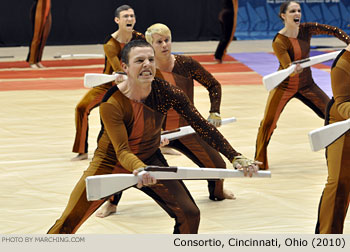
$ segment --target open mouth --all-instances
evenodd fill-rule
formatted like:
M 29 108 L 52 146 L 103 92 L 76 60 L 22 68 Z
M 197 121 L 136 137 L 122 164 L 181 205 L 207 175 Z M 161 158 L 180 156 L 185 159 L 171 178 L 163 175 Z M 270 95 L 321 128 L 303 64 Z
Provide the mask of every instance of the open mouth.
M 127 27 L 132 27 L 132 24 L 126 24 Z
M 145 70 L 141 72 L 140 75 L 140 76 L 145 77 L 147 77 L 152 76 L 152 72 L 149 70 Z
M 300 22 L 300 18 L 294 18 L 294 22 L 299 23 Z

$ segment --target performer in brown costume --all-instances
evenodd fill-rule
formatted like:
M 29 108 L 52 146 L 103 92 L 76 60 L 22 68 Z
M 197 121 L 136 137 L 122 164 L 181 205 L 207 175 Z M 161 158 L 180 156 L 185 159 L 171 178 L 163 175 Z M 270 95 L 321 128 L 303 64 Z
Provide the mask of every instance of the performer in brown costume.
M 171 54 L 171 31 L 166 25 L 158 23 L 149 27 L 145 33 L 146 39 L 152 45 L 155 50 L 155 58 L 157 70 L 156 76 L 169 82 L 181 88 L 193 104 L 194 88 L 194 79 L 208 89 L 211 104 L 208 121 L 216 126 L 220 126 L 221 122 L 220 110 L 221 96 L 221 86 L 219 82 L 195 60 L 188 56 Z M 211 147 L 197 135 L 193 134 L 170 142 L 167 147 L 173 148 L 184 154 L 200 167 L 226 168 L 226 164 L 219 153 Z M 223 189 L 224 180 L 208 181 L 209 198 L 214 201 L 226 199 L 235 199 L 234 195 L 229 191 Z M 188 125 L 185 119 L 178 114 L 174 109 L 170 109 L 167 114 L 166 120 L 163 126 L 164 130 L 172 130 L 182 126 Z M 118 193 L 111 198 L 95 215 L 99 217 L 105 217 L 115 212 L 122 193 Z
M 118 30 L 107 37 L 104 44 L 105 60 L 104 74 L 111 74 L 114 72 L 122 71 L 119 59 L 121 51 L 125 44 L 132 40 L 139 39 L 145 39 L 143 34 L 133 30 L 133 28 L 136 22 L 134 11 L 129 5 L 122 5 L 115 10 L 115 21 L 118 25 Z M 94 108 L 98 107 L 101 102 L 103 97 L 109 88 L 111 88 L 114 82 L 110 82 L 93 88 L 88 91 L 76 107 L 75 112 L 76 135 L 72 151 L 79 154 L 71 160 L 74 161 L 83 160 L 88 158 L 88 117 L 90 113 Z
M 226 53 L 228 47 L 232 40 L 233 40 L 236 28 L 237 23 L 238 5 L 238 0 L 223 0 L 223 7 L 219 14 L 219 20 L 221 27 L 221 34 L 219 43 L 215 52 L 214 56 L 218 63 L 222 63 L 223 58 Z
M 210 107 L 208 121 L 218 128 L 221 124 L 220 108 L 221 100 L 221 86 L 219 82 L 195 60 L 188 56 L 182 55 L 175 55 L 171 54 L 171 31 L 166 25 L 157 23 L 149 27 L 146 32 L 146 40 L 151 44 L 155 50 L 157 72 L 156 76 L 167 81 L 172 84 L 180 87 L 189 98 L 192 103 L 194 102 L 194 79 L 208 90 L 211 107 Z M 175 149 L 181 152 L 189 158 L 200 167 L 226 168 L 226 164 L 219 153 L 202 140 L 198 135 L 194 134 L 170 142 L 167 146 Z M 231 192 L 224 191 L 223 186 L 223 180 L 217 181 L 208 181 L 209 197 L 212 200 L 222 200 L 226 198 L 233 199 L 234 197 Z M 188 125 L 185 119 L 172 109 L 170 109 L 167 114 L 166 120 L 164 126 L 165 131 Z
M 326 152 L 328 171 L 327 183 L 323 191 L 319 206 L 318 221 L 316 227 L 316 233 L 327 234 L 339 234 L 343 233 L 343 228 L 345 219 L 349 204 L 350 196 L 350 133 L 348 132 L 327 147 Z M 326 124 L 342 121 L 350 118 L 350 44 L 346 49 L 342 51 L 334 61 L 331 72 L 331 77 L 333 96 L 334 98 L 329 102 L 326 120 Z
M 182 90 L 158 78 L 154 78 L 156 69 L 154 58 L 154 51 L 151 45 L 143 40 L 135 40 L 128 43 L 122 51 L 122 67 L 128 77 L 126 81 L 112 87 L 105 96 L 100 106 L 100 112 L 102 123 L 102 127 L 98 140 L 98 146 L 89 167 L 84 173 L 72 193 L 65 211 L 48 233 L 75 233 L 84 221 L 102 204 L 103 200 L 91 202 L 87 201 L 86 197 L 85 178 L 92 175 L 118 173 L 132 173 L 137 174 L 137 170 L 148 165 L 156 165 L 167 166 L 166 161 L 159 150 L 161 128 L 168 110 L 173 108 L 182 115 L 202 138 L 228 158 L 235 168 L 243 168 L 246 174 L 251 175 L 259 169 L 257 163 L 246 158 L 234 150 L 228 142 L 214 126 L 206 121 L 195 108 Z M 200 219 L 198 208 L 182 181 L 177 180 L 157 181 L 148 173 L 139 182 L 140 189 L 155 200 L 170 216 L 175 219 L 174 233 L 197 233 Z
M 324 119 L 326 106 L 330 99 L 315 83 L 312 77 L 310 67 L 303 69 L 298 63 L 295 72 L 269 93 L 263 119 L 261 122 L 257 137 L 255 159 L 263 163 L 260 169 L 268 169 L 267 151 L 267 147 L 278 120 L 284 108 L 291 98 L 297 98 L 314 111 L 320 118 Z M 275 36 L 272 45 L 275 53 L 280 63 L 279 69 L 284 69 L 290 66 L 293 61 L 304 59 L 309 57 L 311 36 L 323 34 L 334 36 L 348 44 L 350 43 L 350 38 L 346 33 L 337 27 L 315 23 L 304 23 L 300 24 L 301 14 L 301 9 L 299 3 L 291 1 L 282 4 L 280 10 L 280 16 L 286 26 Z
M 51 0 L 35 0 L 31 9 L 31 17 L 33 28 L 33 34 L 31 42 L 30 41 L 29 52 L 26 61 L 29 63 L 31 68 L 40 68 L 45 67 L 41 63 L 44 48 L 51 29 L 52 18 L 51 13 Z

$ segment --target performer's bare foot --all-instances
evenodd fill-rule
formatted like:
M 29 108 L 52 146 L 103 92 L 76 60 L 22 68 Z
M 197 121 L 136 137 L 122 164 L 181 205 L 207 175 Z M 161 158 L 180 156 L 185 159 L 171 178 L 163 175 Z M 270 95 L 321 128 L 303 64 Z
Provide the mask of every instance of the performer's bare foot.
M 236 198 L 233 193 L 232 191 L 224 189 L 223 192 L 224 198 L 227 199 L 232 199 L 232 200 L 236 199 Z
M 73 161 L 77 161 L 84 160 L 88 159 L 88 153 L 80 153 L 75 157 L 70 160 Z
M 116 210 L 117 206 L 113 204 L 109 201 L 107 201 L 101 208 L 101 209 L 97 211 L 95 215 L 97 216 L 95 217 L 103 218 L 108 216 L 114 213 L 116 213 Z
M 35 64 L 38 66 L 36 67 L 41 68 L 45 68 L 45 66 L 44 66 L 39 62 Z
M 30 64 L 30 68 L 36 69 L 40 68 L 35 64 Z
M 162 154 L 171 155 L 181 155 L 180 153 L 176 151 L 171 148 L 167 147 L 161 147 L 160 149 L 162 153 Z
M 222 59 L 214 58 L 217 63 L 220 64 L 224 61 Z

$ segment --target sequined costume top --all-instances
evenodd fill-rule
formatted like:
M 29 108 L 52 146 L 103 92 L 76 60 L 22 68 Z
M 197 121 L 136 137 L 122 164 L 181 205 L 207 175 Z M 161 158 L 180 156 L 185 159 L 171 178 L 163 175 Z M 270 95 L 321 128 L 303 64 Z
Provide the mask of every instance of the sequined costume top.
M 151 92 L 143 102 L 134 101 L 126 97 L 119 91 L 117 86 L 113 86 L 106 94 L 103 101 L 100 106 L 100 113 L 102 121 L 102 126 L 98 141 L 98 146 L 91 165 L 109 165 L 117 168 L 119 172 L 128 172 L 146 165 L 142 162 L 153 155 L 159 147 L 160 139 L 161 127 L 168 110 L 173 107 L 196 131 L 201 138 L 232 161 L 235 156 L 239 155 L 215 127 L 208 123 L 200 114 L 192 104 L 186 95 L 178 88 L 156 77 L 152 84 Z
M 346 50 L 343 50 L 334 61 L 331 72 L 332 88 L 334 99 L 334 103 L 330 111 L 330 122 L 341 121 L 350 118 L 350 52 Z
M 119 42 L 114 38 L 110 35 L 105 39 L 105 41 L 103 47 L 104 48 L 105 56 L 105 65 L 103 73 L 106 74 L 112 74 L 113 72 L 122 71 L 121 65 L 120 63 L 121 51 L 123 48 L 125 44 Z M 145 39 L 144 35 L 142 33 L 135 31 L 133 31 L 131 40 L 144 39 Z
M 338 28 L 333 26 L 316 23 L 302 23 L 299 27 L 299 32 L 297 38 L 291 38 L 281 34 L 278 32 L 273 41 L 272 46 L 275 53 L 279 61 L 280 65 L 279 69 L 284 69 L 290 66 L 290 63 L 294 61 L 304 59 L 309 57 L 310 49 L 310 40 L 313 35 L 328 35 L 333 36 L 341 40 L 347 44 L 350 44 L 350 37 L 342 30 Z M 303 73 L 292 75 L 289 77 L 280 85 L 281 87 L 294 84 L 300 88 L 308 84 L 313 83 L 310 67 L 303 69 Z
M 166 72 L 162 71 L 157 71 L 157 77 L 167 80 L 168 82 L 181 88 L 189 98 L 193 104 L 194 92 L 194 80 L 198 81 L 202 85 L 207 89 L 209 93 L 210 103 L 210 112 L 216 112 L 220 113 L 221 93 L 221 85 L 208 71 L 204 69 L 202 65 L 191 57 L 183 55 L 175 55 L 175 60 L 174 67 L 171 73 Z M 169 110 L 166 123 L 166 128 L 167 130 L 179 127 L 188 124 L 184 118 L 179 118 L 174 110 Z

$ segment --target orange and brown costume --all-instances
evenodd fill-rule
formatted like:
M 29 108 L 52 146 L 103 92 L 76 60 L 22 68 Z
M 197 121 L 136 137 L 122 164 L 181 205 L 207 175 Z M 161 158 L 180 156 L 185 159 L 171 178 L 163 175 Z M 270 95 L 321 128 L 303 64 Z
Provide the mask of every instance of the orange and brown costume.
M 76 132 L 75 139 L 72 151 L 76 153 L 88 153 L 88 117 L 91 111 L 98 106 L 101 102 L 108 89 L 113 86 L 114 82 L 110 82 L 93 88 L 88 91 L 76 107 L 75 112 L 75 116 Z M 110 35 L 106 39 L 104 44 L 105 60 L 104 74 L 111 74 L 114 72 L 122 71 L 121 65 L 120 63 L 121 51 L 125 44 L 120 43 Z M 144 39 L 144 35 L 141 33 L 133 31 L 131 40 Z
M 328 171 L 328 178 L 319 205 L 318 222 L 316 228 L 316 233 L 327 234 L 339 234 L 343 233 L 343 226 L 347 211 L 350 198 L 350 132 L 348 132 L 327 147 L 326 152 Z M 343 50 L 334 62 L 332 68 L 331 72 L 332 90 L 334 98 L 328 106 L 329 110 L 327 114 L 326 124 L 342 121 L 350 118 L 350 51 Z
M 117 86 L 111 87 L 100 106 L 100 113 L 102 121 L 102 128 L 98 140 L 98 145 L 91 163 L 72 192 L 67 207 L 62 215 L 48 233 L 75 233 L 82 223 L 102 204 L 103 200 L 91 202 L 87 201 L 86 197 L 85 178 L 92 175 L 118 173 L 130 173 L 135 169 L 149 165 L 155 165 L 168 166 L 159 150 L 160 136 L 161 130 L 167 111 L 172 108 L 182 115 L 204 140 L 223 154 L 232 162 L 237 153 L 220 133 L 202 117 L 182 91 L 161 79 L 156 78 L 152 83 L 152 91 L 143 102 L 134 101 L 126 97 L 119 91 Z M 200 219 L 199 210 L 184 184 L 180 180 L 169 181 L 159 181 L 155 186 L 144 187 L 140 189 L 155 200 L 170 216 L 175 219 L 174 233 L 197 233 Z
M 172 84 L 181 88 L 193 104 L 194 92 L 194 80 L 198 81 L 201 84 L 208 90 L 211 105 L 210 108 L 210 112 L 215 112 L 220 113 L 221 93 L 221 86 L 219 82 L 195 60 L 188 56 L 180 55 L 175 55 L 174 67 L 171 73 L 157 70 L 156 76 Z M 170 142 L 167 147 L 173 148 L 179 151 L 185 155 L 200 167 L 221 168 L 226 168 L 226 164 L 219 153 L 211 147 L 197 135 L 193 134 Z M 187 121 L 177 113 L 174 109 L 170 109 L 167 113 L 166 119 L 163 126 L 163 130 L 171 130 L 188 125 Z M 217 180 L 213 181 L 208 181 L 209 198 L 215 201 L 224 199 L 223 185 L 225 181 L 221 180 Z M 122 192 L 113 195 L 110 202 L 117 206 L 122 196 Z
M 51 29 L 52 18 L 51 13 L 51 0 L 35 0 L 32 7 L 31 12 L 31 17 L 33 28 L 33 34 L 32 39 L 30 45 L 28 56 L 26 61 L 32 64 L 38 63 L 42 60 L 43 50 L 45 45 Z
M 258 130 L 255 159 L 264 163 L 259 169 L 268 169 L 267 151 L 267 147 L 281 113 L 290 99 L 297 98 L 314 111 L 320 117 L 324 120 L 326 106 L 330 99 L 316 84 L 312 77 L 310 67 L 303 69 L 302 73 L 293 75 L 284 80 L 281 84 L 270 92 L 268 97 L 263 119 Z M 279 69 L 284 69 L 290 66 L 293 61 L 304 59 L 309 57 L 310 47 L 310 41 L 312 36 L 322 34 L 334 36 L 348 44 L 350 43 L 350 37 L 343 31 L 337 27 L 315 23 L 302 23 L 299 28 L 299 32 L 297 38 L 290 38 L 278 33 L 275 37 L 272 44 L 275 53 L 280 63 Z
M 169 72 L 158 71 L 157 76 L 168 81 L 168 82 L 181 88 L 189 98 L 192 103 L 194 99 L 194 79 L 209 91 L 210 107 L 210 112 L 215 112 L 220 113 L 221 95 L 221 86 L 219 82 L 195 60 L 188 56 L 180 55 L 175 55 L 175 62 L 174 67 L 171 73 Z M 179 151 L 185 155 L 200 167 L 226 168 L 226 164 L 218 152 L 201 139 L 198 135 L 194 134 L 175 140 L 171 141 L 167 147 L 173 148 Z M 172 109 L 170 109 L 167 114 L 166 120 L 164 126 L 165 131 L 188 125 L 185 119 L 182 117 Z M 223 200 L 223 180 L 216 181 L 208 181 L 209 198 L 213 200 Z

